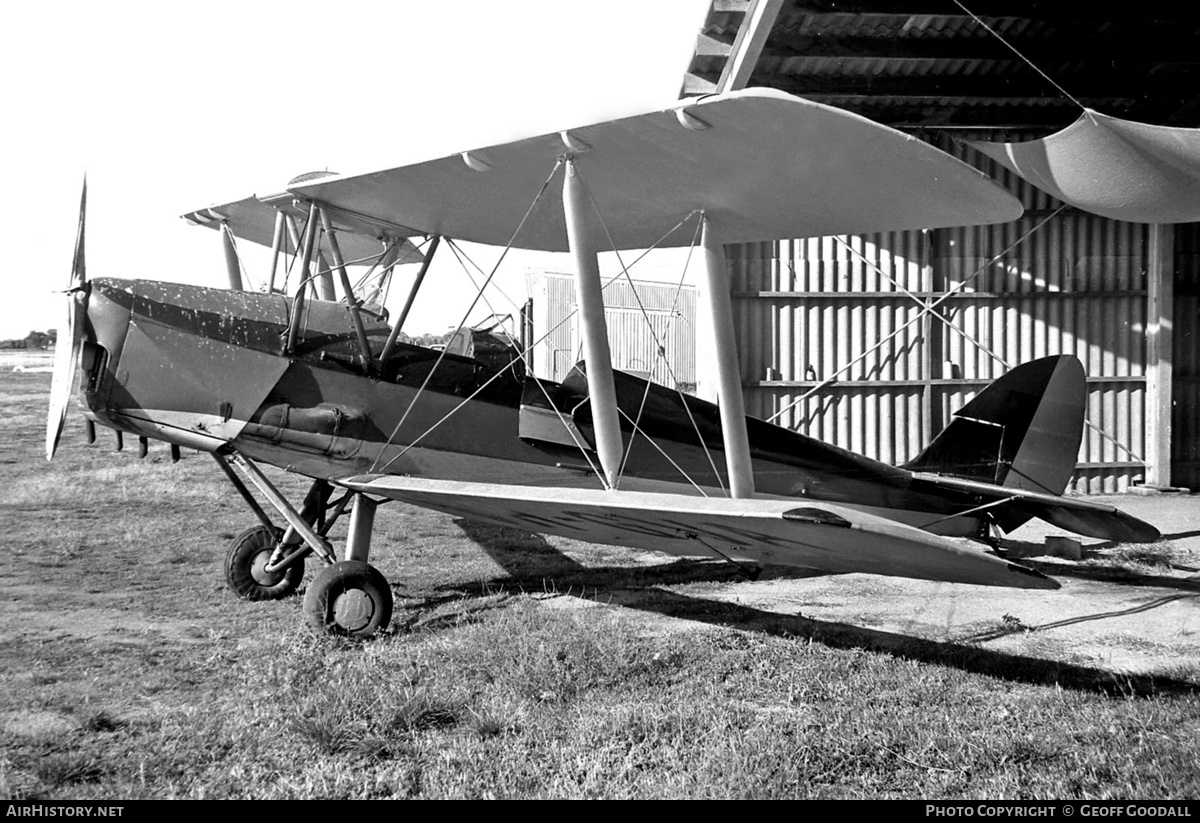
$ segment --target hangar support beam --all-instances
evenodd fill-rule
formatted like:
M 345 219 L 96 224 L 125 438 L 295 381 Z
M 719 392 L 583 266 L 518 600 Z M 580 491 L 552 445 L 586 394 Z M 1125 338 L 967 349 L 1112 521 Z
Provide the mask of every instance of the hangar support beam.
M 746 10 L 745 21 L 739 29 L 728 59 L 722 72 L 717 91 L 724 92 L 746 88 L 780 10 L 783 5 L 783 0 L 751 0 L 750 7 Z

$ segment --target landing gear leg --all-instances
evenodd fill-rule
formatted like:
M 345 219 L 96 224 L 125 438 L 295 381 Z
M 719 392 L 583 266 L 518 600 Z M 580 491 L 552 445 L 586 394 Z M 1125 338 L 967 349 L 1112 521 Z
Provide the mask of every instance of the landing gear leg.
M 361 494 L 355 494 L 345 558 L 320 571 L 308 586 L 304 601 L 305 616 L 310 628 L 319 633 L 361 639 L 370 637 L 389 626 L 393 608 L 393 597 L 390 587 L 382 574 L 367 562 L 375 511 L 378 503 Z
M 306 496 L 302 511 L 297 511 L 249 458 L 232 451 L 213 455 L 262 524 L 235 538 L 226 566 L 227 581 L 238 595 L 251 600 L 276 599 L 294 591 L 303 577 L 304 557 L 315 552 L 327 565 L 313 579 L 307 589 L 303 605 L 307 622 L 316 632 L 354 638 L 369 638 L 389 626 L 394 603 L 391 590 L 384 576 L 368 562 L 377 501 L 360 494 L 347 493 L 330 506 L 331 486 L 327 481 L 316 479 Z M 351 500 L 353 501 L 344 560 L 337 561 L 326 535 Z M 289 524 L 286 531 L 275 526 L 229 464 L 241 470 Z
M 239 597 L 253 601 L 281 599 L 293 593 L 304 578 L 304 559 L 312 550 L 303 545 L 294 527 L 282 530 L 273 524 L 255 501 L 253 506 L 263 524 L 245 531 L 231 542 L 225 566 L 227 584 Z M 327 521 L 328 503 L 333 489 L 327 481 L 317 479 L 306 496 L 300 517 L 323 537 L 337 519 L 344 507 L 344 498 L 332 507 L 331 515 Z M 233 475 L 245 497 L 250 501 L 254 500 L 237 477 Z
M 245 531 L 232 541 L 225 567 L 227 583 L 238 596 L 250 600 L 280 599 L 294 592 L 303 578 L 305 557 L 313 551 L 331 564 L 334 558 L 324 534 L 341 513 L 346 498 L 333 508 L 332 516 L 327 522 L 326 511 L 332 488 L 325 480 L 316 480 L 306 496 L 303 512 L 297 512 L 251 460 L 235 452 L 213 454 L 216 461 L 260 521 L 260 525 Z M 231 467 L 230 462 L 239 467 L 290 524 L 285 532 L 275 526 Z

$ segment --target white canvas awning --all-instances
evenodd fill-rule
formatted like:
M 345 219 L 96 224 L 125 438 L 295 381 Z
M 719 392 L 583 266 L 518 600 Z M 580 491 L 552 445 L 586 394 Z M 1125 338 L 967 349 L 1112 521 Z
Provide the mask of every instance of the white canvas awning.
M 1068 128 L 1041 139 L 1016 143 L 970 141 L 970 145 L 1009 168 L 1035 186 L 1079 209 L 1117 220 L 1148 223 L 1179 223 L 1200 221 L 1200 129 L 1156 126 L 1113 118 L 1088 109 Z

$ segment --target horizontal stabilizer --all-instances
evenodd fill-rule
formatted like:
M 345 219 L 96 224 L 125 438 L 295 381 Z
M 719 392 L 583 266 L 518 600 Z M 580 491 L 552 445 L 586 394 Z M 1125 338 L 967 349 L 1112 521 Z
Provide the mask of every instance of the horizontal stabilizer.
M 1109 505 L 1079 498 L 1037 493 L 939 475 L 915 473 L 913 477 L 913 487 L 932 486 L 945 490 L 955 490 L 970 493 L 996 504 L 992 507 L 1002 525 L 1014 521 L 1018 526 L 1032 518 L 1039 518 L 1054 525 L 1081 535 L 1116 541 L 1146 543 L 1161 539 L 1161 532 L 1152 525 Z
M 749 499 L 707 498 L 655 493 L 535 487 L 442 481 L 384 475 L 364 475 L 335 481 L 353 490 L 503 526 L 586 541 L 691 556 L 729 556 L 752 561 L 842 573 L 857 572 L 961 583 L 1055 590 L 1059 584 L 1040 573 L 911 527 L 840 506 L 784 499 Z
M 1154 526 L 1114 507 L 1079 507 L 1069 504 L 1075 502 L 1065 498 L 1068 505 L 1057 504 L 1019 503 L 1015 507 L 1060 528 L 1085 536 L 1094 537 L 1124 543 L 1152 543 L 1162 538 L 1161 532 Z

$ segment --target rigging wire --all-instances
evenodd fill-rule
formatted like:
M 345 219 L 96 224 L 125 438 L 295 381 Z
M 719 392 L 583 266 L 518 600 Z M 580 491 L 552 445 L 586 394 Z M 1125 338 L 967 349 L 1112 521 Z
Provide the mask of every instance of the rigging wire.
M 953 0 L 954 3 L 1020 58 L 1052 85 L 1064 96 L 1085 112 L 1090 111 L 1081 102 L 1014 46 L 961 2 L 961 0 Z
M 526 357 L 528 350 L 521 350 L 519 342 L 515 340 L 501 324 L 501 330 L 513 345 L 518 352 L 518 356 L 525 367 L 526 374 L 533 379 L 566 431 L 580 451 L 592 471 L 606 488 L 610 488 L 605 474 L 597 468 L 590 456 L 587 449 L 580 439 L 581 435 L 576 431 L 575 427 L 569 424 L 562 412 L 550 396 L 543 383 L 532 374 L 532 368 Z M 448 245 L 466 274 L 474 285 L 474 280 L 459 254 L 458 246 L 451 240 Z M 478 293 L 493 316 L 499 316 L 481 287 Z M 502 291 L 501 295 L 513 302 Z M 505 370 L 512 369 L 510 364 Z
M 352 265 L 370 260 L 374 261 L 372 265 L 358 280 L 354 287 L 354 291 L 365 290 L 366 285 L 381 264 L 398 246 L 408 238 L 391 238 L 380 253 L 364 257 L 357 261 L 348 261 L 345 265 Z M 384 289 L 384 280 L 392 267 L 402 264 L 412 256 L 411 252 L 403 257 L 397 252 L 397 258 L 381 274 L 377 285 L 372 295 L 372 299 L 365 302 L 378 302 L 379 295 Z M 422 246 L 417 246 L 412 250 L 421 255 L 423 248 L 428 246 L 432 239 L 427 237 Z
M 1013 366 L 1008 360 L 968 334 L 939 313 L 934 313 L 934 317 L 964 340 L 972 345 L 1002 365 L 1007 369 L 1011 370 Z M 834 238 L 856 255 L 876 273 L 890 282 L 911 299 L 921 306 L 926 306 L 925 301 L 915 295 L 894 279 L 881 268 L 844 240 L 840 235 Z M 1143 458 L 1115 438 L 1085 416 L 1085 425 L 1136 461 L 1143 462 Z M 1026 235 L 1000 254 L 1005 254 L 1066 208 L 1065 203 Z M 972 279 L 982 272 L 977 272 L 967 279 Z M 914 320 L 924 316 L 924 311 Z M 859 360 L 854 360 L 848 366 L 852 365 Z M 908 328 L 907 323 L 901 330 Z M 987 266 L 992 265 L 990 260 Z
M 679 386 L 679 382 L 673 370 L 664 348 L 655 335 L 653 326 L 642 303 L 626 267 L 618 251 L 614 250 L 627 282 L 637 301 L 647 326 L 654 338 L 654 355 L 657 361 L 661 361 L 665 367 L 689 419 L 700 440 L 701 445 L 722 493 L 726 491 L 723 481 L 704 440 L 700 435 L 697 424 Z M 681 275 L 673 296 L 666 329 L 664 334 L 669 340 L 677 317 L 677 309 L 683 286 L 691 260 L 703 223 L 697 220 L 697 226 L 681 271 Z M 633 423 L 635 434 L 631 439 L 623 457 L 618 477 L 622 476 L 631 454 L 650 393 L 650 381 L 647 379 L 636 417 Z M 657 448 L 651 439 L 646 435 L 647 441 Z
M 1031 236 L 1066 207 L 1065 203 L 1042 220 L 1010 245 L 992 257 L 974 272 L 953 288 L 931 303 L 926 304 L 922 303 L 921 311 L 888 336 L 878 342 L 858 356 L 835 371 L 833 375 L 825 378 L 807 391 L 803 395 L 782 408 L 766 420 L 772 423 L 788 411 L 806 400 L 818 391 L 834 382 L 838 376 L 882 347 L 964 288 L 1007 254 Z
M 465 264 L 469 263 L 481 275 L 485 274 L 483 269 L 451 238 L 447 238 L 447 242 L 454 252 L 457 259 L 471 283 L 477 290 L 481 290 L 478 284 Z M 515 309 L 519 309 L 521 304 L 517 302 L 505 292 L 498 282 L 494 282 L 490 286 L 501 295 Z M 488 308 L 495 314 L 493 307 L 488 303 Z
M 512 368 L 511 363 L 503 368 L 482 384 L 473 392 L 456 406 L 444 415 L 424 432 L 404 447 L 384 465 L 385 469 L 415 446 L 422 440 L 481 393 L 489 386 Z M 522 362 L 526 362 L 524 358 L 528 354 L 560 328 L 572 319 L 578 310 L 572 310 L 553 327 L 547 331 L 540 337 L 528 345 L 522 352 Z M 592 470 L 604 483 L 602 474 L 591 460 L 585 447 L 579 443 L 567 422 L 551 400 L 551 405 L 555 410 L 564 426 L 568 432 L 576 442 Z M 701 488 L 680 468 L 681 474 L 694 486 L 698 489 L 703 496 L 707 496 Z M 616 275 L 605 285 L 609 285 L 617 279 Z M 539 380 L 539 386 L 545 394 L 545 389 Z M 682 221 L 672 231 L 682 225 Z M 468 261 L 475 265 L 468 257 Z M 664 454 L 669 461 L 671 459 Z M 538 380 L 535 376 L 533 380 Z M 657 448 L 657 444 L 653 444 Z
M 375 468 L 384 454 L 388 446 L 392 444 L 401 424 L 405 421 L 402 419 L 389 437 L 374 460 L 371 471 L 385 471 L 397 460 L 404 456 L 409 450 L 413 448 L 426 437 L 439 427 L 481 393 L 489 386 L 503 375 L 508 372 L 516 361 L 513 362 L 499 370 L 462 401 L 453 408 L 444 414 L 440 419 L 430 426 L 417 437 L 404 446 L 394 455 L 379 469 Z M 558 409 L 550 398 L 540 380 L 535 377 L 533 379 L 538 382 L 539 387 L 550 402 L 556 413 L 559 417 L 565 428 L 579 447 L 584 457 L 588 462 L 589 466 L 594 474 L 601 479 L 601 482 L 605 482 L 603 474 L 599 471 L 590 458 L 587 450 L 578 440 L 562 414 Z M 579 309 L 574 309 L 559 321 L 554 327 L 550 329 L 522 350 L 517 346 L 520 353 L 520 360 L 527 365 L 526 356 L 545 340 L 549 338 L 552 334 L 573 318 Z M 476 298 L 467 312 L 467 317 L 481 298 L 489 308 L 495 314 L 494 308 L 484 295 L 484 291 L 491 282 L 503 259 L 503 254 L 492 270 L 484 284 L 480 288 Z M 691 214 L 681 220 L 661 237 L 648 249 L 636 259 L 640 260 L 653 249 L 658 247 L 672 234 L 686 224 L 687 220 L 691 218 Z M 451 241 L 450 242 L 451 248 L 456 250 L 456 257 L 462 266 L 463 258 L 478 270 L 482 275 L 483 271 L 470 257 L 466 252 Z M 695 487 L 703 496 L 707 496 L 701 487 L 680 467 L 668 456 L 664 452 L 664 457 L 676 467 L 685 479 Z M 441 356 L 430 371 L 417 394 L 410 403 L 405 415 L 413 408 L 422 390 L 426 387 L 433 372 L 437 368 L 437 364 L 441 362 Z M 556 165 L 555 169 L 548 178 L 542 189 L 537 196 L 526 213 L 526 217 L 531 213 L 537 202 L 537 198 L 540 198 L 544 192 L 546 187 L 559 167 Z M 618 274 L 612 277 L 603 287 L 606 288 L 622 276 Z M 724 491 L 724 487 L 720 478 L 719 472 L 716 472 L 714 465 L 714 473 L 716 474 L 718 482 Z M 517 305 L 508 295 L 503 295 L 515 308 Z M 509 240 L 509 245 L 505 251 L 510 248 L 516 237 L 516 233 L 514 233 L 513 238 Z M 685 409 L 691 419 L 691 410 L 687 407 L 685 402 Z M 701 445 L 704 446 L 707 454 L 707 448 L 702 438 Z M 661 452 L 662 450 L 657 445 L 652 443 Z M 635 424 L 635 431 L 639 429 Z M 466 321 L 466 317 L 464 317 L 464 325 Z M 696 425 L 693 418 L 693 425 Z M 471 278 L 473 283 L 475 278 Z M 458 326 L 461 329 L 463 325 Z M 462 257 L 458 258 L 461 253 Z
M 833 238 L 855 255 L 877 274 L 889 282 L 919 306 L 925 307 L 926 301 L 913 293 L 849 243 L 840 235 Z M 935 318 L 948 328 L 970 343 L 1006 368 L 1012 369 L 1011 364 L 1006 361 L 1004 357 L 996 353 L 981 342 L 970 337 L 965 332 L 953 325 L 951 321 L 940 314 L 934 314 Z M 1060 212 L 1066 206 L 1058 208 Z
M 616 255 L 621 272 L 628 283 L 654 344 L 656 355 L 664 360 L 668 373 L 706 457 L 723 493 L 727 493 L 714 459 L 682 392 L 678 387 L 678 381 L 670 364 L 663 353 L 665 348 L 659 339 L 639 294 L 626 267 L 602 213 L 586 180 L 580 175 L 587 196 L 606 236 L 610 247 Z M 699 219 L 689 248 L 687 261 L 689 263 L 704 221 Z M 637 418 L 639 423 L 650 392 L 650 382 L 647 380 Z M 636 438 L 631 438 L 621 463 L 618 480 L 623 472 Z M 700 210 L 693 210 L 671 230 L 672 232 L 696 216 L 704 217 Z M 686 263 L 676 293 L 677 299 L 687 272 Z M 635 422 L 635 432 L 639 429 Z
M 581 443 L 574 427 L 568 423 L 564 415 L 554 402 L 541 380 L 533 377 L 534 381 L 557 416 L 559 421 L 580 450 L 593 472 L 597 474 L 601 481 L 607 486 L 607 480 L 603 473 L 598 470 L 591 459 L 585 446 Z M 638 424 L 640 420 L 640 409 L 639 413 L 639 421 L 634 420 L 618 407 L 618 413 L 632 424 L 634 432 L 630 439 L 630 449 L 637 434 L 641 433 L 654 448 L 704 497 L 709 497 L 696 481 L 686 471 L 649 437 L 642 432 Z M 526 357 L 527 349 L 523 351 L 519 348 L 518 342 L 505 330 L 501 327 L 505 334 L 518 350 L 519 356 L 526 368 L 527 374 L 532 375 L 532 369 Z M 499 316 L 485 294 L 482 299 L 494 316 Z M 622 472 L 618 473 L 617 482 L 610 488 L 616 488 L 623 474 L 624 462 L 622 460 Z M 455 253 L 457 258 L 458 251 L 455 245 L 451 243 L 451 248 Z M 510 302 L 514 302 L 501 292 L 504 297 Z M 459 263 L 466 269 L 460 258 Z M 720 482 L 719 474 L 717 474 L 718 482 Z M 568 316 L 573 316 L 575 312 L 573 312 Z M 649 384 L 647 382 L 647 394 Z M 642 401 L 645 402 L 645 394 Z M 628 450 L 625 457 L 628 458 Z
M 664 450 L 648 435 L 641 430 L 639 424 L 625 412 L 618 408 L 619 414 L 631 424 L 634 433 L 631 437 L 631 445 L 633 439 L 637 434 L 641 434 L 651 446 L 679 472 L 704 498 L 710 497 L 699 484 Z M 623 473 L 624 467 L 624 460 L 621 467 Z M 719 473 L 717 477 L 720 483 Z M 618 483 L 620 478 L 619 474 Z
M 522 217 L 483 286 L 468 308 L 457 329 L 461 329 L 479 301 L 485 289 L 492 280 L 536 206 L 541 199 L 549 185 L 563 163 L 561 157 L 556 163 Z M 371 471 L 376 471 L 379 458 L 384 453 L 384 449 L 392 443 L 417 402 L 420 398 L 437 369 L 445 358 L 446 350 L 442 349 L 432 368 L 430 369 L 421 385 L 372 464 Z M 396 455 L 383 468 L 390 466 L 400 455 Z
M 516 361 L 500 369 L 436 422 L 407 444 L 378 471 L 384 471 L 452 416 L 466 406 L 497 380 L 511 370 L 512 366 Z M 570 314 L 539 339 L 525 348 L 524 352 L 529 353 L 555 331 L 569 320 Z M 389 443 L 385 443 L 375 461 L 377 463 Z M 599 475 L 599 471 L 593 466 L 593 470 Z
M 1024 54 L 959 0 L 952 1 L 983 28 L 992 35 L 1059 91 L 1065 97 L 1080 108 L 1082 112 L 1090 118 L 1092 111 L 1050 76 L 1033 61 Z M 1136 461 L 1144 462 L 1144 458 L 1136 453 L 1129 447 L 1119 441 L 1090 420 L 1085 418 L 1087 427 L 1099 434 L 1101 438 L 1111 443 Z M 1008 363 L 985 348 L 984 351 L 1008 367 Z M 965 338 L 965 333 L 960 332 Z

